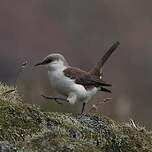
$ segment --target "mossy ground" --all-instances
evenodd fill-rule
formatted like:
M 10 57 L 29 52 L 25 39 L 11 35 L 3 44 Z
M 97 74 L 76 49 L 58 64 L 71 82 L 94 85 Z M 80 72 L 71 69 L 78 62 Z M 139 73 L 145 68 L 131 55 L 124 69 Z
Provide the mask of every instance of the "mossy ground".
M 0 151 L 14 152 L 18 151 L 29 152 L 39 151 L 40 152 L 72 152 L 70 151 L 79 152 L 139 152 L 152 152 L 152 133 L 148 132 L 144 129 L 137 128 L 129 124 L 121 123 L 114 121 L 101 115 L 95 114 L 92 115 L 90 114 L 79 115 L 66 113 L 51 113 L 42 112 L 37 106 L 31 105 L 23 104 L 21 98 L 16 90 L 11 92 L 12 88 L 2 84 L 0 84 Z

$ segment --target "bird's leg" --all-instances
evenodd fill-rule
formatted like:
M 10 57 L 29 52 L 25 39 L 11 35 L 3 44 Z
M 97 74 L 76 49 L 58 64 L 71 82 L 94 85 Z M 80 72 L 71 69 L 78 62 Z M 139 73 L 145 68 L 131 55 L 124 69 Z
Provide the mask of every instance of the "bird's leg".
M 62 104 L 60 103 L 64 101 L 65 102 L 69 102 L 67 99 L 58 97 L 51 96 L 41 95 L 42 97 L 46 99 L 50 99 L 55 100 L 58 104 Z
M 83 103 L 82 108 L 81 114 L 83 114 L 86 103 Z

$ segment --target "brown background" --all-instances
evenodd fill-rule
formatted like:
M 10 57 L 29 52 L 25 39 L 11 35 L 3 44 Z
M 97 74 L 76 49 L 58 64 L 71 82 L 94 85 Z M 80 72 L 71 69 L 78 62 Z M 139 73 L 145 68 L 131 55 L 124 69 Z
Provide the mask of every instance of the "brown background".
M 99 106 L 97 111 L 103 114 L 119 120 L 128 121 L 128 117 L 132 118 L 137 122 L 146 125 L 147 128 L 152 127 L 151 118 L 152 120 L 152 78 L 152 9 L 151 11 L 152 1 L 134 0 L 119 0 L 115 1 L 107 0 L 52 0 L 0 0 L 0 80 L 9 84 L 13 84 L 18 71 L 20 71 L 20 66 L 23 61 L 27 60 L 29 64 L 24 72 L 20 76 L 17 82 L 18 86 L 25 97 L 25 102 L 38 104 L 46 111 L 59 111 L 80 112 L 79 105 L 75 106 L 71 106 L 67 104 L 62 105 L 58 105 L 52 101 L 46 101 L 40 97 L 40 94 L 44 93 L 52 96 L 52 91 L 49 84 L 46 70 L 42 68 L 38 68 L 34 69 L 32 65 L 39 61 L 48 54 L 56 52 L 63 54 L 73 66 L 77 66 L 85 70 L 89 70 L 94 64 L 104 53 L 114 41 L 120 40 L 121 45 L 118 50 L 114 53 L 109 61 L 106 65 L 104 70 L 105 80 L 113 84 L 112 91 L 113 91 L 113 95 L 98 93 L 88 105 L 85 111 L 89 111 L 91 105 L 103 100 L 106 97 L 113 97 L 112 101 L 106 104 Z

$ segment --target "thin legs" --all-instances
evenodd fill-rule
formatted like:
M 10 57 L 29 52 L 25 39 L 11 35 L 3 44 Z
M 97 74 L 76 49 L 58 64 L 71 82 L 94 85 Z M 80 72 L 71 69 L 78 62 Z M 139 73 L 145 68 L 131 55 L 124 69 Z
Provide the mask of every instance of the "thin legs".
M 46 99 L 50 99 L 54 100 L 59 104 L 61 104 L 63 102 L 69 102 L 69 100 L 65 98 L 56 97 L 52 96 L 41 95 L 42 97 Z M 86 103 L 83 103 L 82 108 L 81 114 L 83 114 Z
M 83 114 L 86 103 L 83 103 L 82 108 L 81 114 Z
M 46 99 L 50 99 L 54 100 L 59 104 L 61 104 L 63 102 L 69 102 L 67 99 L 58 97 L 51 96 L 41 95 L 42 97 Z

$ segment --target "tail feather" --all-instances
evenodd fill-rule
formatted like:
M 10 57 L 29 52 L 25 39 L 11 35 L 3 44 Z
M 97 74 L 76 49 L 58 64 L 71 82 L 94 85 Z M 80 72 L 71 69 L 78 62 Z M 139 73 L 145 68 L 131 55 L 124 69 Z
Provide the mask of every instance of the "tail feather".
M 100 91 L 109 92 L 107 93 L 112 93 L 112 91 L 108 89 L 101 87 L 100 86 Z
M 105 63 L 111 55 L 116 49 L 120 44 L 118 41 L 114 43 L 110 48 L 104 55 L 97 63 L 90 71 L 90 73 L 99 77 L 102 75 L 102 69 Z

